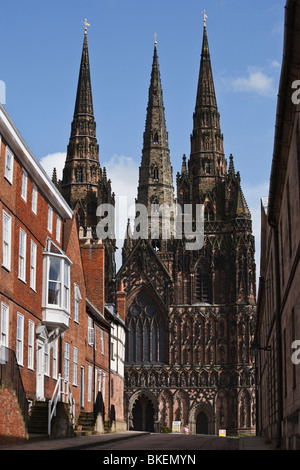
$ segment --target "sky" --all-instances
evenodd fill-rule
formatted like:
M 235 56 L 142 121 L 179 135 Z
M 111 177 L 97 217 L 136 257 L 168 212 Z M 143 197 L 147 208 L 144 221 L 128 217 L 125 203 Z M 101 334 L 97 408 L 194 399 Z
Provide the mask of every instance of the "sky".
M 268 194 L 274 139 L 277 98 L 283 51 L 284 17 L 285 0 L 253 0 L 249 2 L 237 0 L 165 0 L 154 2 L 143 0 L 33 0 L 1 0 L 0 58 L 0 82 L 4 87 L 3 104 L 29 147 L 50 175 L 55 165 L 59 178 L 64 164 L 73 116 L 84 32 L 84 19 L 88 20 L 88 40 L 93 99 L 101 166 L 105 166 L 117 198 L 126 195 L 132 203 L 137 193 L 138 169 L 140 165 L 154 45 L 154 33 L 157 33 L 157 45 L 173 175 L 180 171 L 183 153 L 189 156 L 203 33 L 203 10 L 207 15 L 207 31 L 226 159 L 233 153 L 235 170 L 240 172 L 242 188 L 252 215 L 254 233 L 256 240 L 256 264 L 259 272 L 260 236 L 260 199 Z

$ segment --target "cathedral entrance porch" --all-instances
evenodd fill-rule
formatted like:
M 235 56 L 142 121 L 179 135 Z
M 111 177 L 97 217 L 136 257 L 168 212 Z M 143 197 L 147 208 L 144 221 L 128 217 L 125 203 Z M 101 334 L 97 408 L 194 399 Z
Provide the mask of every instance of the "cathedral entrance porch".
M 131 415 L 131 429 L 135 431 L 140 431 L 155 432 L 155 406 L 152 399 L 144 393 L 139 395 L 135 400 L 132 406 Z
M 216 434 L 216 428 L 215 424 L 216 424 L 215 414 L 211 405 L 207 403 L 200 403 L 193 407 L 190 412 L 189 417 L 189 424 L 191 433 L 202 434 L 212 434 L 210 435 Z

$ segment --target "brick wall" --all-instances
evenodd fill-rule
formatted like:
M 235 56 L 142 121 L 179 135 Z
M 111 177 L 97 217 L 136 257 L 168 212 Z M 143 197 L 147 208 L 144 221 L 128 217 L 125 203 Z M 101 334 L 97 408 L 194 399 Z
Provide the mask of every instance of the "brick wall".
M 17 443 L 26 439 L 26 433 L 24 421 L 21 413 L 19 407 L 18 402 L 13 389 L 8 386 L 4 385 L 1 387 L 0 385 L 0 407 L 1 411 L 0 416 L 0 445 L 8 444 Z

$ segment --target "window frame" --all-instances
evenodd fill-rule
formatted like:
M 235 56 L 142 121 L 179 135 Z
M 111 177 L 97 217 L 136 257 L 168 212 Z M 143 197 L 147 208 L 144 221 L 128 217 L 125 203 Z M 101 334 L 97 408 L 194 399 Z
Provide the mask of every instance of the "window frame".
M 6 145 L 5 162 L 4 177 L 5 177 L 7 181 L 11 184 L 13 184 L 13 174 L 14 158 L 14 154 L 8 145 L 7 147 Z M 10 159 L 10 165 L 8 165 L 8 155 Z
M 45 278 L 43 279 L 44 299 L 44 307 L 53 309 L 63 310 L 70 315 L 70 265 L 71 263 L 68 258 L 64 255 L 54 253 L 50 253 L 46 252 L 48 253 L 44 253 L 45 273 Z M 60 284 L 59 294 L 59 298 L 58 303 L 53 303 L 49 302 L 49 286 L 50 282 Z M 60 268 L 60 280 L 58 281 L 50 279 L 50 268 L 52 259 L 58 259 Z M 68 277 L 68 285 L 65 285 L 65 266 L 67 267 Z M 67 304 L 65 301 L 65 295 L 67 292 Z
M 29 320 L 28 325 L 28 363 L 27 368 L 33 370 L 34 368 L 34 337 L 35 325 L 33 321 L 31 320 Z
M 32 196 L 31 209 L 34 214 L 37 214 L 37 210 L 38 196 L 38 191 L 37 187 L 33 182 L 32 189 Z
M 47 226 L 47 230 L 51 233 L 52 233 L 53 227 L 53 209 L 49 204 L 48 207 L 48 211 Z
M 28 175 L 26 170 L 24 169 L 26 168 L 22 168 L 22 177 L 21 192 L 21 196 L 24 201 L 27 202 L 27 195 L 28 179 Z
M 53 351 L 52 360 L 53 367 L 52 368 L 52 377 L 57 380 L 58 376 L 58 339 L 55 339 L 53 342 L 53 348 L 52 346 Z
M 32 240 L 31 239 L 30 252 L 30 288 L 35 291 L 36 291 L 36 281 L 37 263 L 37 247 L 36 243 Z M 33 258 L 33 247 L 34 249 L 34 261 Z
M 27 235 L 25 231 L 21 228 L 19 230 L 19 245 L 18 266 L 18 277 L 22 282 L 26 283 L 26 261 Z
M 79 301 L 82 297 L 81 296 L 80 290 L 77 284 L 74 283 L 74 321 L 77 323 L 79 323 Z
M 69 383 L 70 371 L 70 344 L 67 342 L 65 342 L 64 345 L 64 379 L 68 381 Z
M 0 330 L 0 345 L 4 346 L 8 348 L 9 344 L 9 307 L 5 302 L 1 302 L 1 309 Z
M 57 215 L 56 222 L 56 239 L 60 244 L 61 236 L 61 230 L 62 222 L 61 218 Z
M 78 349 L 75 345 L 73 348 L 73 386 L 78 386 Z
M 11 256 L 12 234 L 12 217 L 7 212 L 3 210 L 2 230 L 3 234 L 2 243 L 2 266 L 6 268 L 6 269 L 10 271 L 11 269 Z M 4 228 L 4 220 L 6 220 L 9 226 L 5 227 Z M 6 239 L 6 233 L 7 231 L 8 235 L 9 240 Z
M 23 366 L 24 354 L 24 315 L 19 312 L 17 312 L 17 318 L 16 339 L 16 358 L 18 365 Z

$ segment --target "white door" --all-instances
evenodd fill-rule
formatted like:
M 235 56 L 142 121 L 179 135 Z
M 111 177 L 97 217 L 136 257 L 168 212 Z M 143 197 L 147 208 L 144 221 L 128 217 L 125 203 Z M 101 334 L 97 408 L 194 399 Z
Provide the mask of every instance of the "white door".
M 37 363 L 36 370 L 36 396 L 38 400 L 43 400 L 44 398 L 44 343 L 41 341 L 37 340 L 37 350 L 36 365 Z

